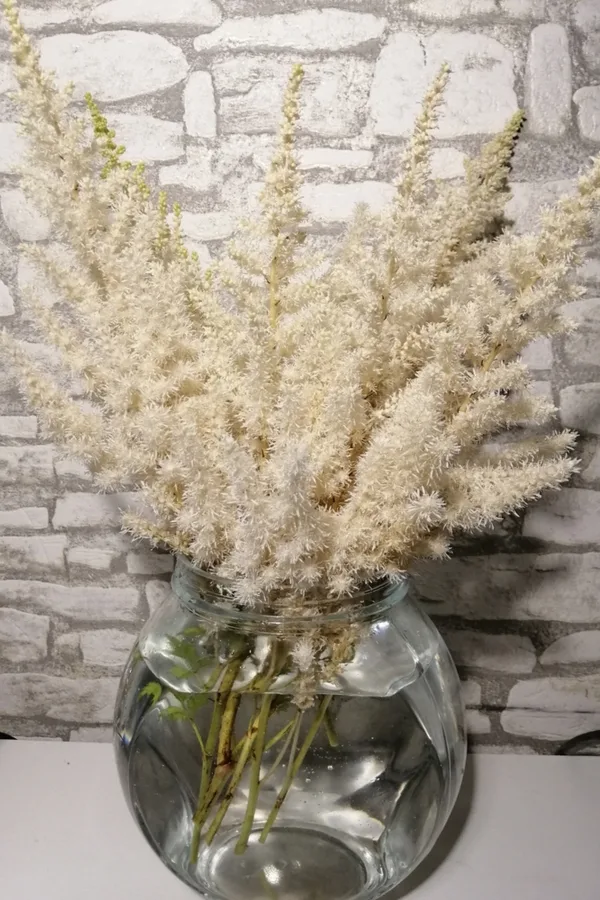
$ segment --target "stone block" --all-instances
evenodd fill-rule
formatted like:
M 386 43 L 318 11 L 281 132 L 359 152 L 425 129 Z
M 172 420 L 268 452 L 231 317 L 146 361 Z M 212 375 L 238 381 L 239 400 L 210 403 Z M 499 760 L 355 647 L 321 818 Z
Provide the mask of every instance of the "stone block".
M 581 135 L 584 139 L 595 142 L 600 142 L 600 86 L 590 86 L 581 88 L 575 92 L 573 99 L 578 109 L 578 124 Z
M 10 122 L 0 122 L 0 174 L 15 174 L 22 163 L 24 158 L 25 148 L 25 142 L 20 133 L 19 124 Z
M 305 52 L 322 51 L 331 52 L 354 49 L 381 39 L 386 27 L 386 20 L 370 14 L 329 8 L 302 11 L 294 13 L 260 17 L 244 17 L 229 19 L 213 32 L 196 38 L 194 48 L 200 52 L 208 50 L 231 51 L 247 49 L 292 50 Z
M 510 554 L 455 558 L 438 562 L 422 562 L 413 567 L 416 588 L 430 614 L 459 616 L 471 620 L 536 620 L 575 623 L 600 623 L 600 605 L 597 600 L 600 589 L 600 553 Z
M 48 510 L 44 507 L 26 507 L 9 510 L 0 510 L 0 532 L 5 532 L 13 530 L 23 531 L 36 530 L 42 530 L 47 528 L 49 524 Z
M 560 491 L 548 493 L 541 501 L 529 508 L 523 526 L 523 535 L 569 546 L 578 544 L 597 543 L 600 536 L 600 492 L 585 489 L 571 488 L 564 488 Z
M 210 72 L 204 71 L 195 71 L 190 76 L 184 91 L 184 118 L 187 134 L 196 137 L 212 138 L 216 136 L 217 130 L 217 124 L 216 103 L 212 78 Z
M 116 629 L 103 629 L 81 633 L 80 642 L 84 664 L 113 668 L 119 670 L 124 667 L 136 639 L 136 635 L 128 632 L 123 632 Z
M 123 113 L 113 113 L 109 115 L 110 125 L 116 131 L 116 142 L 125 146 L 126 150 L 125 158 L 135 163 L 139 162 L 152 163 L 157 161 L 176 160 L 184 155 L 183 136 L 183 127 L 181 123 L 167 120 L 147 115 Z
M 47 574 L 65 571 L 65 552 L 67 544 L 67 536 L 59 535 L 40 535 L 36 536 L 0 536 L 0 572 L 23 575 Z
M 101 623 L 114 621 L 132 623 L 137 622 L 139 607 L 139 593 L 137 589 L 128 587 L 67 586 L 32 580 L 6 580 L 0 581 L 0 601 L 6 604 L 24 606 L 34 611 L 63 617 L 75 620 Z
M 34 439 L 37 435 L 37 417 L 33 416 L 0 416 L 0 438 L 25 439 Z
M 374 211 L 381 211 L 392 201 L 395 189 L 393 185 L 383 182 L 369 181 L 344 184 L 327 183 L 313 184 L 304 184 L 302 191 L 302 198 L 309 215 L 317 223 L 327 225 L 343 223 L 350 220 L 358 204 L 366 203 Z
M 92 14 L 93 21 L 102 25 L 117 25 L 128 24 L 144 26 L 169 25 L 211 28 L 218 26 L 222 20 L 222 14 L 217 4 L 211 0 L 161 0 L 110 0 L 95 8 Z
M 51 482 L 54 478 L 53 455 L 53 449 L 51 445 L 19 445 L 21 446 L 0 447 L 0 484 L 9 484 L 28 485 Z
M 120 524 L 122 513 L 136 507 L 139 503 L 139 497 L 136 493 L 98 494 L 80 492 L 69 493 L 57 500 L 53 523 L 54 528 L 108 527 L 115 527 Z
M 566 635 L 553 642 L 540 657 L 541 665 L 564 665 L 593 664 L 600 663 L 600 630 L 587 630 Z
M 42 67 L 56 71 L 60 84 L 73 82 L 75 86 L 74 98 L 81 100 L 86 91 L 90 91 L 98 101 L 115 101 L 156 92 L 170 87 L 184 80 L 190 68 L 182 50 L 160 35 L 138 31 L 119 30 L 115 31 L 100 31 L 89 35 L 65 33 L 43 38 L 39 43 Z
M 532 643 L 529 638 L 513 635 L 496 635 L 465 631 L 444 632 L 445 640 L 451 652 L 456 665 L 469 668 L 478 668 L 505 673 L 525 673 L 532 672 L 536 664 L 536 654 Z
M 36 615 L 9 608 L 0 608 L 0 659 L 12 663 L 34 663 L 39 662 L 47 656 L 50 619 L 46 616 Z
M 566 427 L 590 434 L 600 435 L 600 383 L 587 383 L 567 387 L 560 391 L 560 416 L 562 424 Z
M 508 119 L 518 108 L 514 85 L 514 60 L 512 52 L 495 39 L 482 34 L 438 31 L 422 40 L 410 33 L 395 33 L 383 49 L 377 62 L 370 103 L 375 131 L 378 135 L 407 137 L 412 131 L 426 90 L 444 61 L 450 64 L 451 75 L 436 136 L 443 139 L 479 134 L 495 133 L 502 129 Z
M 111 723 L 119 680 L 115 678 L 74 679 L 42 674 L 25 673 L 21 674 L 0 674 L 0 715 L 31 718 L 43 716 L 51 720 L 86 724 Z
M 127 570 L 130 574 L 141 575 L 155 575 L 169 573 L 173 570 L 174 562 L 174 557 L 170 554 L 151 552 L 131 552 L 127 554 Z
M 502 713 L 500 719 L 501 725 L 506 733 L 522 737 L 528 737 L 550 741 L 565 741 L 590 731 L 600 729 L 600 713 L 567 712 L 548 712 L 533 710 L 508 709 Z
M 537 136 L 556 138 L 563 136 L 569 127 L 571 118 L 572 78 L 571 57 L 567 32 L 563 26 L 553 23 L 546 23 L 538 26 L 533 30 L 530 39 L 526 73 L 525 105 L 527 113 L 526 129 Z
M 281 104 L 290 70 L 288 63 L 267 57 L 242 56 L 213 64 L 212 71 L 217 91 L 220 95 L 219 112 L 221 130 L 227 134 L 243 133 L 256 134 L 276 131 L 281 117 Z M 363 126 L 373 70 L 370 62 L 356 58 L 334 58 L 319 62 L 306 64 L 299 124 L 299 130 L 310 134 L 329 137 L 342 137 L 357 134 Z
M 21 189 L 11 189 L 0 192 L 0 205 L 6 225 L 13 235 L 24 241 L 44 241 L 50 237 L 51 227 L 49 220 L 38 212 L 33 205 L 26 197 Z

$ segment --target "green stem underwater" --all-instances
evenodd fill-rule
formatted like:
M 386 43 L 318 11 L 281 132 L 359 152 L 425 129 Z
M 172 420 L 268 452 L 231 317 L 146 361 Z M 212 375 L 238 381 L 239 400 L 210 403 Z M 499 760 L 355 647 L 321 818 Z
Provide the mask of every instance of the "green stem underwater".
M 321 700 L 312 724 L 300 748 L 294 761 L 288 768 L 287 774 L 267 821 L 264 826 L 259 839 L 261 843 L 265 842 L 274 824 L 278 814 L 287 796 L 295 778 L 298 773 L 327 712 L 332 697 L 329 695 Z

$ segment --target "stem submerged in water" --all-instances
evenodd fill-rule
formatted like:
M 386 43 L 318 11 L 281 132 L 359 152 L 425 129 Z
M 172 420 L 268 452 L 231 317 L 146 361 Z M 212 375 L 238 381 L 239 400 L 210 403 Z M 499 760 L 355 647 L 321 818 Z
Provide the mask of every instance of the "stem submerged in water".
M 278 814 L 299 771 L 306 755 L 323 721 L 332 698 L 330 695 L 322 699 L 319 705 L 313 722 L 300 748 L 294 761 L 288 768 L 287 774 L 267 821 L 264 826 L 259 839 L 261 843 L 265 842 L 274 824 Z
M 235 850 L 235 854 L 242 854 L 245 850 L 253 827 L 260 786 L 260 774 L 263 754 L 265 745 L 266 733 L 273 697 L 269 695 L 264 695 L 261 703 L 257 726 L 257 732 L 252 751 L 252 764 L 250 778 L 250 783 L 246 811 L 239 838 Z

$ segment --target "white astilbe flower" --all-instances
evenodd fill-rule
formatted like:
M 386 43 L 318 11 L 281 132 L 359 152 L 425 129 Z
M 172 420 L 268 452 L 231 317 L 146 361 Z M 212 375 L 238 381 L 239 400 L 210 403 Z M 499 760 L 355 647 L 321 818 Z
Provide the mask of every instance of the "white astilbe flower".
M 550 402 L 531 393 L 529 373 L 518 357 L 531 340 L 567 331 L 563 305 L 581 294 L 571 277 L 600 202 L 600 160 L 581 178 L 577 192 L 543 214 L 539 235 L 518 236 L 503 227 L 510 159 L 524 117 L 520 113 L 467 164 L 463 183 L 430 182 L 430 145 L 449 71 L 444 67 L 428 92 L 401 164 L 394 201 L 379 215 L 360 207 L 329 259 L 316 261 L 313 244 L 306 239 L 295 143 L 303 69 L 295 66 L 284 99 L 282 126 L 256 218 L 243 224 L 224 255 L 205 271 L 181 239 L 181 212 L 147 187 L 142 167 L 129 164 L 91 96 L 84 117 L 72 111 L 69 92 L 58 89 L 20 25 L 13 0 L 4 0 L 16 66 L 23 131 L 30 143 L 22 185 L 52 221 L 62 252 L 40 245 L 28 253 L 59 302 L 50 308 L 28 297 L 45 339 L 59 351 L 63 372 L 51 383 L 12 336 L 5 334 L 1 345 L 51 438 L 90 465 L 101 489 L 139 489 L 142 503 L 123 520 L 128 532 L 186 555 L 194 563 L 233 580 L 238 602 L 296 615 L 330 603 L 383 576 L 398 579 L 416 557 L 447 555 L 455 535 L 485 526 L 567 480 L 574 470 L 572 433 L 523 432 L 523 426 L 546 424 L 555 413 Z M 305 644 L 294 649 L 297 667 L 307 672 L 315 649 Z M 63 385 L 70 379 L 82 384 L 84 397 L 73 401 Z

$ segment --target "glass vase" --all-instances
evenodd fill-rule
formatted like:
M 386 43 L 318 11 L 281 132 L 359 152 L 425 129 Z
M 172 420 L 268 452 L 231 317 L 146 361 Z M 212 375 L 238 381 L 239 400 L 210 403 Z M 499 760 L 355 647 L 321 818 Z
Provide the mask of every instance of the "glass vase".
M 192 888 L 214 900 L 365 900 L 379 897 L 403 880 L 429 851 L 447 819 L 461 783 L 466 750 L 459 682 L 451 657 L 433 624 L 409 597 L 408 583 L 383 583 L 356 597 L 336 613 L 282 618 L 236 608 L 227 597 L 227 585 L 178 558 L 173 577 L 171 595 L 146 623 L 123 674 L 115 715 L 115 745 L 121 781 L 129 806 L 145 837 L 165 864 Z M 321 674 L 317 680 L 308 675 L 310 665 Z M 318 667 L 304 657 L 318 655 Z

